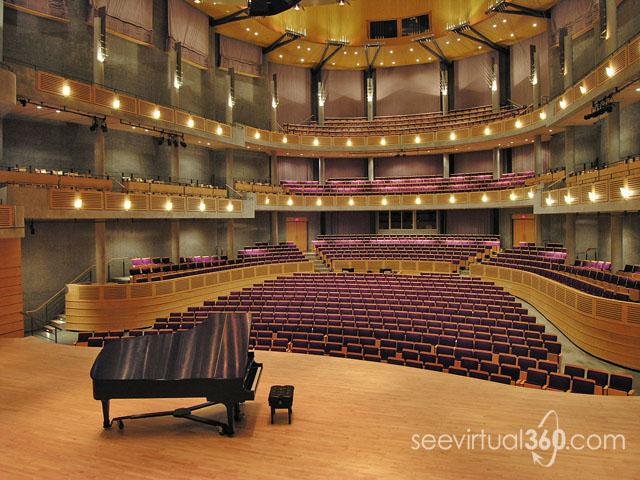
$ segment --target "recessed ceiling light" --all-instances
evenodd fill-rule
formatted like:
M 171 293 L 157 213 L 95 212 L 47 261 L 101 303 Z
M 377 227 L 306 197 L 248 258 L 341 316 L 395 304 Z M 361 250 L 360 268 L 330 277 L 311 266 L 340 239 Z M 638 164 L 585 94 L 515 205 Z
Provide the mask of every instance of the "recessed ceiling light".
M 246 31 L 249 32 L 250 31 L 250 27 L 246 27 Z
M 302 58 L 301 57 L 300 62 L 304 62 L 304 58 Z
M 259 34 L 259 32 L 255 31 L 254 34 L 256 36 L 260 35 Z
M 450 41 L 448 40 L 445 42 L 448 46 L 450 43 Z
M 410 52 L 413 52 L 414 50 L 414 49 L 412 46 L 410 49 Z
M 283 58 L 283 55 L 281 54 L 279 54 L 279 58 Z
M 478 46 L 478 49 L 482 49 L 482 46 Z
M 534 28 L 538 26 L 538 24 L 537 23 L 533 23 L 532 25 Z
M 420 61 L 419 57 L 418 59 L 417 57 L 416 62 L 419 63 Z
M 395 65 L 397 63 L 394 61 L 392 61 L 392 65 Z
M 395 52 L 392 50 L 390 50 L 389 53 L 392 54 Z
M 332 62 L 332 65 L 335 66 L 335 62 Z
M 492 27 L 495 28 L 497 27 L 497 24 L 493 24 Z
M 358 51 L 356 51 L 355 50 L 354 55 L 358 55 Z
M 301 49 L 301 46 L 299 45 L 297 45 L 297 49 Z
M 456 40 L 459 42 L 461 39 L 458 37 Z
M 307 51 L 311 51 L 311 47 L 307 47 Z
M 506 19 L 502 19 L 502 23 L 506 23 L 508 21 Z
M 513 33 L 511 33 L 510 36 L 512 38 L 516 35 Z
M 360 63 L 357 63 L 356 66 L 360 66 Z

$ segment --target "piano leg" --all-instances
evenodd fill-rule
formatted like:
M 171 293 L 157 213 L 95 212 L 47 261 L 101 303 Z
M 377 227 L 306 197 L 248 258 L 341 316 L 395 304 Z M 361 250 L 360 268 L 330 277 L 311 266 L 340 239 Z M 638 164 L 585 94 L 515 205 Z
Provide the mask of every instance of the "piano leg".
M 236 403 L 224 403 L 227 410 L 227 422 L 226 429 L 224 426 L 223 429 L 227 435 L 234 435 L 235 426 L 236 408 Z
M 110 428 L 111 426 L 110 415 L 110 400 L 106 399 L 108 400 L 101 400 L 102 405 L 103 419 L 103 428 Z
M 243 416 L 242 414 L 241 405 L 240 403 L 236 403 L 234 409 L 235 422 L 236 421 L 241 421 Z

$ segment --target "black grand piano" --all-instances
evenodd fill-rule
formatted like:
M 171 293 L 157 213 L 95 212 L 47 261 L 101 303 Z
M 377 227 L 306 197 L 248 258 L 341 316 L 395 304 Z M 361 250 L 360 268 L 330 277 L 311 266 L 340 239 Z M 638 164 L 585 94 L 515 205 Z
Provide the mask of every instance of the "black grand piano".
M 246 314 L 216 313 L 189 331 L 170 334 L 141 336 L 108 343 L 98 355 L 91 370 L 94 398 L 102 402 L 104 428 L 110 428 L 115 421 L 122 430 L 124 420 L 165 416 L 183 418 L 219 427 L 220 433 L 232 435 L 234 431 L 234 421 L 240 419 L 240 403 L 254 399 L 263 365 L 255 361 L 253 352 L 249 352 L 250 317 Z M 174 410 L 119 417 L 109 420 L 109 403 L 111 399 L 142 398 L 181 398 L 198 397 L 206 398 L 206 402 L 193 406 Z M 215 404 L 224 404 L 227 411 L 227 423 L 196 416 L 192 412 Z

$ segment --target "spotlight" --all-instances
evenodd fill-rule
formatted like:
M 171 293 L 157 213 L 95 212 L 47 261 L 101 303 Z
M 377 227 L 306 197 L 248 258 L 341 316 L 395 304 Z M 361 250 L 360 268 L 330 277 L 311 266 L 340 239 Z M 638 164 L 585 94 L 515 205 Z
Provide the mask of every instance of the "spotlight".
M 18 100 L 22 107 L 26 107 L 28 102 L 27 99 L 23 98 L 19 98 Z
M 93 117 L 93 121 L 90 127 L 89 128 L 91 132 L 95 132 L 97 130 L 98 126 L 98 121 L 96 117 Z
M 156 139 L 157 144 L 160 146 L 164 144 L 164 137 L 162 136 L 158 137 Z
M 103 118 L 100 127 L 103 133 L 107 133 L 108 132 L 108 128 L 106 118 Z
M 179 142 L 177 138 L 175 136 L 173 139 L 173 145 L 174 147 L 178 147 L 179 146 Z
M 187 144 L 184 139 L 183 136 L 180 140 L 180 146 L 184 148 L 187 148 Z

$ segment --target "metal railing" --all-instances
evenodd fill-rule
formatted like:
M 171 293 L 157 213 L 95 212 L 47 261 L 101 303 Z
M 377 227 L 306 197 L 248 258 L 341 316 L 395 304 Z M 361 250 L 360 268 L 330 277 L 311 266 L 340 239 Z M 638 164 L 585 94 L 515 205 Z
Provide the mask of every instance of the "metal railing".
M 34 335 L 41 330 L 52 320 L 56 318 L 65 311 L 65 302 L 66 286 L 58 291 L 40 306 L 34 309 L 24 312 L 25 320 L 25 334 L 29 334 Z M 95 277 L 95 264 L 83 271 L 68 283 L 91 283 Z M 57 327 L 55 337 L 57 342 Z

